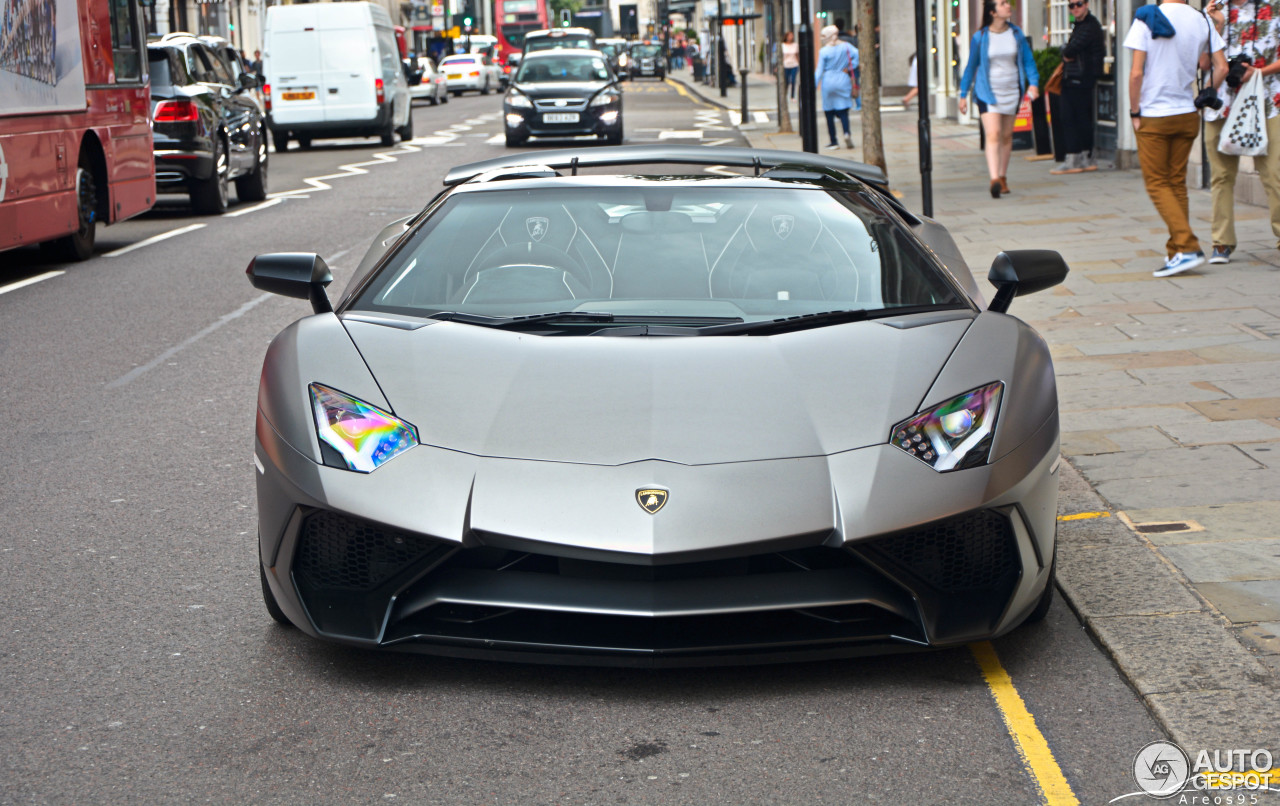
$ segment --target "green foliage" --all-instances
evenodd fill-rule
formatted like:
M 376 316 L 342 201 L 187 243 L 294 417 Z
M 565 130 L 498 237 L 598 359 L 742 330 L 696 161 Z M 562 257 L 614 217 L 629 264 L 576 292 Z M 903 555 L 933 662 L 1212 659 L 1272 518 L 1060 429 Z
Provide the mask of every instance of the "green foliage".
M 1040 78 L 1041 87 L 1062 62 L 1061 52 L 1059 47 L 1048 47 L 1043 49 L 1033 51 L 1033 56 Z
M 568 9 L 571 13 L 576 14 L 582 8 L 582 0 L 550 0 L 550 7 L 552 10 L 552 18 L 558 22 L 561 10 Z M 553 27 L 559 24 L 553 23 Z

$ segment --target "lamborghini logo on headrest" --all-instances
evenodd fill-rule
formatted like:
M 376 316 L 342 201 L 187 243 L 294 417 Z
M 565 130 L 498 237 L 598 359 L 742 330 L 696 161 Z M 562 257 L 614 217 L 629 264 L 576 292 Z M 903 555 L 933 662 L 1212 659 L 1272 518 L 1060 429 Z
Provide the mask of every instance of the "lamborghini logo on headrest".
M 643 509 L 651 514 L 655 514 L 664 506 L 668 499 L 669 493 L 667 490 L 659 489 L 638 489 L 636 492 L 636 500 Z
M 535 242 L 541 241 L 546 234 L 549 227 L 549 219 L 545 217 L 531 217 L 526 220 L 526 227 L 530 236 Z
M 778 238 L 784 240 L 788 238 L 794 229 L 794 215 L 774 215 L 772 219 L 773 230 Z

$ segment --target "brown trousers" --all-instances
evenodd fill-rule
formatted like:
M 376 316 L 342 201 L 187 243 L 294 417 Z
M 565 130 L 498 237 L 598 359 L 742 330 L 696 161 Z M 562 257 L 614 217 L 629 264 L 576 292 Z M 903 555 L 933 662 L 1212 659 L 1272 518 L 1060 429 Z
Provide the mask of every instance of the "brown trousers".
M 1234 192 L 1241 157 L 1223 154 L 1217 149 L 1227 121 L 1222 119 L 1206 123 L 1206 136 L 1209 162 L 1212 170 L 1211 179 L 1213 213 L 1212 222 L 1213 241 L 1215 245 L 1237 246 L 1234 211 Z M 1268 151 L 1266 155 L 1251 158 L 1255 169 L 1258 173 L 1269 202 L 1271 228 L 1280 245 L 1280 116 L 1267 119 Z
M 1141 124 L 1137 134 L 1137 150 L 1147 192 L 1157 211 L 1165 222 L 1170 234 L 1166 246 L 1169 257 L 1175 253 L 1200 251 L 1199 241 L 1192 231 L 1189 219 L 1189 206 L 1186 179 L 1189 156 L 1199 131 L 1200 114 L 1193 112 L 1169 117 L 1140 117 Z

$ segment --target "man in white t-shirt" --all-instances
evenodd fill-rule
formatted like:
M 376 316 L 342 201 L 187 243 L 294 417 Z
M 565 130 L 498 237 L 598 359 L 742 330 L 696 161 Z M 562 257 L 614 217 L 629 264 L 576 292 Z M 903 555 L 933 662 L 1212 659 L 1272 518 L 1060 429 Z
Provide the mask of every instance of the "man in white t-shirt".
M 1129 83 L 1130 114 L 1138 143 L 1138 154 L 1148 195 L 1169 229 L 1166 264 L 1152 273 L 1157 277 L 1167 277 L 1203 265 L 1206 258 L 1190 225 L 1186 176 L 1188 159 L 1199 130 L 1200 115 L 1194 104 L 1197 67 L 1212 68 L 1210 83 L 1216 90 L 1226 76 L 1227 66 L 1221 37 L 1204 14 L 1188 6 L 1185 0 L 1165 0 L 1160 6 L 1142 6 L 1123 45 L 1134 53 Z

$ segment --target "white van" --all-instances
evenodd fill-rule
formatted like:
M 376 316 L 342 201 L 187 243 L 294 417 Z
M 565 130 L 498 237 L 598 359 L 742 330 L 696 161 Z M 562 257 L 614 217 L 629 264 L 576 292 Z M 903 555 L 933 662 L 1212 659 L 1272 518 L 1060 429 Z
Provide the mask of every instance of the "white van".
M 412 138 L 411 100 L 390 18 L 385 9 L 367 2 L 337 2 L 269 6 L 264 31 L 263 75 L 268 120 L 277 152 L 287 150 L 290 139 L 296 139 L 302 148 L 308 148 L 313 138 L 357 136 L 380 136 L 384 145 L 392 145 L 397 132 L 403 141 Z

